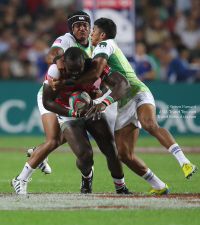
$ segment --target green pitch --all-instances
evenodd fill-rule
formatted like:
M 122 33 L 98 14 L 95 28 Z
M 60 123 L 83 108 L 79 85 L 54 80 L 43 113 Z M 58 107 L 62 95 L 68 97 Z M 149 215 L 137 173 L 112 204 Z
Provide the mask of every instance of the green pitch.
M 36 136 L 6 136 L 2 135 L 4 136 L 0 136 L 0 148 L 13 148 L 26 147 L 28 148 L 32 146 L 36 146 L 44 142 L 45 141 L 45 137 L 44 135 Z M 174 136 L 175 139 L 177 143 L 181 146 L 200 146 L 200 140 L 199 136 Z M 138 140 L 137 141 L 137 145 L 138 147 L 143 146 L 145 147 L 150 146 L 161 146 L 157 139 L 149 135 L 147 136 L 139 136 Z M 97 146 L 96 145 L 95 141 L 91 139 L 91 142 L 93 146 Z M 68 146 L 66 143 L 65 146 Z
M 200 218 L 199 213 L 199 208 L 195 209 L 170 209 L 150 210 L 144 209 L 122 210 L 118 209 L 114 210 L 74 210 L 38 211 L 26 210 L 0 211 L 1 225 L 17 225 L 26 224 L 30 225 L 39 224 L 45 225 L 49 224 L 90 225 L 96 224 L 110 225 L 118 223 L 127 225 L 131 224 L 146 225 L 153 225 L 157 224 L 162 225 L 184 225 L 188 224 L 199 225 Z M 48 175 L 43 175 L 38 168 L 32 176 L 33 181 L 28 184 L 28 192 L 73 192 L 78 193 L 79 191 L 81 176 L 75 165 L 75 157 L 73 153 L 69 152 L 56 152 L 49 155 L 49 160 L 52 170 L 52 174 Z M 169 185 L 171 193 L 199 193 L 200 181 L 200 175 L 199 171 L 189 180 L 185 179 L 182 171 L 176 159 L 169 154 L 136 154 L 142 158 L 153 172 L 165 182 Z M 9 193 L 14 191 L 10 186 L 10 180 L 20 173 L 27 159 L 24 152 L 0 152 L 1 163 L 0 166 L 0 193 Z M 114 193 L 115 191 L 112 179 L 107 168 L 105 158 L 101 153 L 94 153 L 95 168 L 95 172 L 93 184 L 93 192 L 105 192 Z M 128 168 L 124 166 L 125 177 L 126 183 L 130 190 L 143 193 L 148 191 L 150 185 L 142 179 L 131 172 Z M 188 154 L 187 157 L 195 164 L 199 167 L 200 158 L 200 154 Z
M 45 211 L 23 210 L 0 211 L 0 225 L 20 225 L 24 224 L 33 225 L 37 224 L 48 225 L 103 225 L 121 224 L 126 225 L 132 224 L 143 225 L 199 225 L 200 217 L 199 208 L 195 209 L 161 209 L 157 210 L 147 209 L 128 209 L 124 210 L 120 209 L 112 210 L 53 210 Z M 70 152 L 55 152 L 49 155 L 49 163 L 52 169 L 52 174 L 48 175 L 43 175 L 38 168 L 32 176 L 33 181 L 28 184 L 28 191 L 37 193 L 40 192 L 72 192 L 77 193 L 79 192 L 81 177 L 80 173 L 76 167 L 74 154 Z M 166 152 L 166 154 L 152 154 L 146 153 L 137 155 L 142 158 L 150 169 L 165 182 L 169 185 L 171 193 L 200 193 L 200 171 L 198 170 L 190 180 L 185 179 L 177 160 L 173 156 Z M 0 202 L 1 200 L 1 193 L 10 193 L 14 191 L 10 186 L 10 180 L 20 173 L 27 159 L 24 152 L 10 152 L 0 151 Z M 105 192 L 114 193 L 115 191 L 112 179 L 106 165 L 105 157 L 100 153 L 94 153 L 95 168 L 95 172 L 93 184 L 93 192 Z M 21 136 L 15 137 L 10 137 L 2 136 L 0 139 L 0 148 L 18 148 L 22 147 L 26 148 L 40 144 L 45 141 L 45 136 L 35 136 L 25 137 Z M 136 193 L 146 193 L 150 187 L 148 183 L 136 175 L 124 166 L 125 177 L 126 183 L 130 190 Z M 175 137 L 176 141 L 182 146 L 200 146 L 200 141 L 199 137 Z M 136 146 L 161 146 L 155 138 L 147 137 L 140 137 Z M 190 161 L 200 167 L 200 154 L 186 154 Z M 96 146 L 96 144 L 93 140 L 91 145 Z

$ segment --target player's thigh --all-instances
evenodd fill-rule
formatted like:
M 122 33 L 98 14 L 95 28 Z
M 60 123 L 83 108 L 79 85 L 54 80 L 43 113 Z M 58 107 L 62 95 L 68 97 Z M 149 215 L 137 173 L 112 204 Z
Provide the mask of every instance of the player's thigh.
M 89 157 L 93 157 L 93 153 L 92 149 L 87 133 L 85 126 L 77 125 L 73 126 L 67 126 L 64 131 L 64 135 L 67 140 L 70 147 L 75 154 L 78 158 L 82 157 L 85 155 L 89 155 Z
M 140 105 L 137 109 L 137 112 L 138 118 L 143 127 L 148 123 L 157 124 L 156 119 L 156 107 L 154 105 L 150 104 L 144 104 Z
M 55 113 L 46 113 L 42 115 L 42 121 L 45 133 L 46 133 L 46 138 L 47 140 L 52 139 L 59 139 L 59 141 L 62 135 L 62 132 L 60 128 L 60 125 L 59 125 L 57 117 Z
M 115 131 L 115 140 L 119 154 L 120 155 L 131 155 L 134 153 L 134 149 L 137 141 L 140 129 L 137 127 L 132 123 L 130 123 L 130 124 L 120 129 Z
M 94 138 L 100 149 L 105 155 L 109 155 L 107 153 L 113 154 L 116 155 L 117 153 L 116 146 L 114 140 L 114 136 L 109 123 L 106 116 L 102 116 L 100 120 L 96 120 L 86 125 L 87 130 L 92 136 Z

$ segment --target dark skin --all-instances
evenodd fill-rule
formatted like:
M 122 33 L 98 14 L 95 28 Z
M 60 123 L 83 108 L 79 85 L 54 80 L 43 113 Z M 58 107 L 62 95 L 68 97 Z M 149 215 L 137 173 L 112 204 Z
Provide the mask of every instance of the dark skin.
M 101 75 L 103 71 L 103 70 L 107 64 L 107 63 L 106 59 L 99 57 L 101 58 L 93 59 L 92 61 L 90 69 L 84 72 L 83 72 L 81 76 L 75 80 L 74 79 L 75 85 L 81 84 L 85 84 L 90 82 L 93 81 L 97 80 Z M 48 82 L 51 86 L 53 90 L 58 90 L 65 87 L 66 86 L 65 81 L 62 77 L 58 78 L 54 78 L 53 80 L 48 80 Z
M 90 28 L 88 23 L 82 22 L 77 22 L 79 23 L 75 23 L 73 27 L 73 33 L 76 38 L 80 44 L 88 44 L 88 39 L 90 31 Z M 64 50 L 59 47 L 52 47 L 49 51 L 45 58 L 45 60 L 48 64 L 52 64 L 53 63 L 53 59 L 57 56 L 63 56 L 64 54 Z M 61 58 L 56 61 L 56 64 L 61 76 L 64 77 L 66 76 L 66 68 L 64 64 L 64 60 Z
M 85 71 L 79 79 L 75 80 L 75 84 L 85 84 L 89 82 L 97 80 L 101 75 L 105 66 L 107 65 L 107 60 L 101 57 L 95 59 L 94 60 L 93 58 L 91 68 L 87 71 Z M 106 40 L 106 33 L 104 32 L 96 26 L 94 26 L 93 31 L 91 34 L 92 41 L 92 45 L 95 46 L 100 42 L 104 40 Z M 49 80 L 49 84 L 52 86 L 53 90 L 58 90 L 64 87 L 65 87 L 65 82 L 63 79 L 59 78 L 56 78 L 52 81 Z
M 75 126 L 67 127 L 64 131 L 64 136 L 67 140 L 72 150 L 77 157 L 77 163 L 76 161 L 77 166 L 83 174 L 87 174 L 90 170 L 93 163 L 93 155 L 91 146 L 87 134 L 86 130 L 93 136 L 103 154 L 106 156 L 109 169 L 113 177 L 114 176 L 122 176 L 123 174 L 122 166 L 118 158 L 115 144 L 113 135 L 107 119 L 102 118 L 97 121 L 95 121 L 85 126 L 87 127 L 81 126 Z M 44 83 L 43 99 L 43 103 L 46 109 L 55 113 L 62 115 L 68 115 L 68 109 L 61 105 L 55 102 L 55 100 L 59 92 L 60 91 L 53 91 L 50 85 Z
M 46 141 L 40 145 L 36 148 L 31 156 L 28 160 L 29 165 L 33 168 L 35 169 L 47 156 L 50 153 L 54 150 L 59 146 L 66 142 L 66 141 L 60 129 L 60 126 L 57 119 L 56 114 L 52 113 L 46 113 L 42 115 L 42 121 L 45 133 L 46 133 Z M 80 44 L 88 44 L 88 37 L 90 32 L 90 28 L 88 24 L 83 22 L 79 22 L 73 25 L 73 33 L 76 38 Z M 62 48 L 56 47 L 52 47 L 45 58 L 45 59 L 48 64 L 52 64 L 53 63 L 53 59 L 57 56 L 63 56 L 64 52 Z M 57 67 L 62 77 L 65 78 L 67 73 L 63 58 L 61 58 L 56 61 Z M 96 92 L 92 90 L 91 97 L 95 98 L 100 97 L 102 96 L 102 92 L 98 89 Z
M 111 73 L 109 77 L 105 80 L 106 84 L 113 87 L 113 89 L 109 96 L 110 96 L 116 101 L 120 100 L 130 89 L 130 85 L 127 79 L 120 73 L 116 71 L 112 73 Z M 101 112 L 105 110 L 106 108 L 105 104 L 101 103 L 100 103 L 91 107 L 85 114 L 86 117 L 89 117 L 93 112 L 94 114 L 94 115 L 93 119 L 97 118 L 100 119 Z M 81 110 L 80 112 L 82 112 Z
M 117 147 L 119 154 L 119 159 L 124 163 L 134 172 L 140 176 L 142 176 L 146 173 L 148 168 L 146 167 L 145 163 L 134 154 L 134 150 L 139 131 L 139 128 L 132 123 L 131 123 L 126 126 L 120 129 L 115 131 L 115 139 Z M 138 107 L 137 110 L 138 119 L 144 129 L 152 135 L 156 137 L 161 144 L 168 149 L 171 146 L 176 143 L 171 134 L 165 129 L 159 126 L 156 121 L 156 109 L 154 105 L 150 104 L 143 104 Z M 94 26 L 93 31 L 91 35 L 92 40 L 92 44 L 95 46 L 100 42 L 107 39 L 105 34 L 98 26 Z M 98 115 L 103 108 L 106 107 L 101 105 L 103 104 L 99 104 L 92 107 L 86 114 L 88 116 L 93 112 Z M 97 76 L 102 72 L 98 70 L 100 61 L 101 63 L 108 63 L 100 57 L 100 58 L 95 59 L 97 64 L 96 65 L 96 72 L 94 67 L 92 72 L 95 72 Z M 111 92 L 110 96 L 114 97 L 113 99 L 115 100 L 115 96 Z M 118 92 L 122 92 L 121 88 L 120 86 Z M 89 76 L 86 78 L 89 83 Z M 93 78 L 91 75 L 91 81 Z M 94 115 L 94 119 L 97 117 Z M 123 142 L 120 140 L 124 140 Z M 81 78 L 84 79 L 84 77 Z
M 44 130 L 46 134 L 46 142 L 42 143 L 41 145 L 37 147 L 31 156 L 28 161 L 29 165 L 33 168 L 36 168 L 48 155 L 50 153 L 59 146 L 66 142 L 66 140 L 63 135 L 57 120 L 56 114 L 52 112 L 53 113 L 47 113 L 42 115 L 42 119 Z M 83 71 L 84 69 L 84 64 L 85 60 L 80 58 L 80 59 L 74 62 L 70 61 L 71 60 L 66 59 L 66 63 L 68 66 L 66 70 L 67 75 L 64 77 L 77 76 L 77 79 Z M 90 92 L 90 95 L 93 100 L 102 96 L 102 93 L 100 89 L 96 88 Z M 64 113 L 64 115 L 68 115 L 68 110 L 61 106 L 62 105 L 57 104 L 56 109 L 58 108 L 62 111 L 61 112 L 60 114 Z M 48 93 L 49 89 L 48 85 L 44 84 L 46 91 L 43 93 L 46 94 L 48 99 Z M 56 97 L 59 92 L 59 91 L 53 93 L 56 95 L 53 97 L 57 98 Z M 52 104 L 54 105 L 55 104 L 48 100 L 48 104 Z M 84 113 L 81 115 L 84 116 Z

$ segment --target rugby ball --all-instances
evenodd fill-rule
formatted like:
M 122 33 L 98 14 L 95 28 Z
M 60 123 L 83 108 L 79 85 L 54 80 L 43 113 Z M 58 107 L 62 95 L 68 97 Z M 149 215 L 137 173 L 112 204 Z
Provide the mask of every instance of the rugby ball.
M 76 111 L 78 111 L 78 110 L 83 108 L 86 103 L 90 103 L 90 99 L 91 99 L 88 93 L 84 91 L 75 91 L 77 92 L 73 92 L 69 99 L 69 104 L 70 108 L 71 108 Z

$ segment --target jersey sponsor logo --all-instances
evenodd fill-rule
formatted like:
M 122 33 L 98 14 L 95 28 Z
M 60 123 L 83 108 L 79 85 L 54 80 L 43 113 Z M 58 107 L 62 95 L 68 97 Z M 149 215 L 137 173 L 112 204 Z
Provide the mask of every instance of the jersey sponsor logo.
M 61 43 L 63 41 L 60 39 L 56 39 L 54 43 Z
M 83 17 L 79 17 L 79 20 L 85 20 L 85 18 Z
M 99 47 L 106 47 L 107 45 L 107 43 L 105 42 L 101 42 L 100 44 L 99 42 Z
M 47 79 L 53 80 L 55 78 L 53 77 L 52 76 L 48 74 L 47 77 Z

